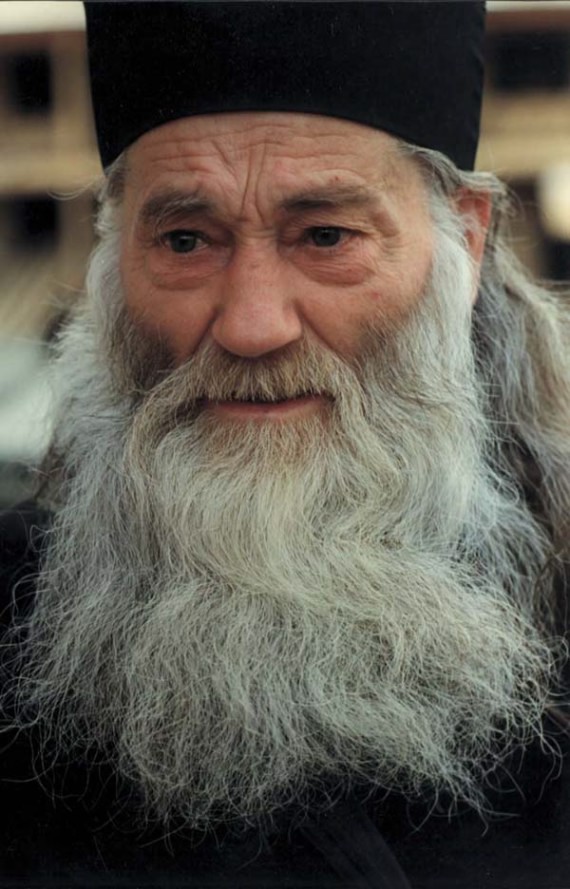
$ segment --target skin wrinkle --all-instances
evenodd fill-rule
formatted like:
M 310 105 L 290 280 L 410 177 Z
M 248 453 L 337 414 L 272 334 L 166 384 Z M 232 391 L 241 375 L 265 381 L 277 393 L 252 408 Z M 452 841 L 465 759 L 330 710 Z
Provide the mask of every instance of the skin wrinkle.
M 321 118 L 317 115 L 287 114 L 267 114 L 263 115 L 267 121 L 271 115 L 271 131 L 259 137 L 259 144 L 290 150 L 289 130 L 291 117 L 307 122 L 308 135 L 299 135 L 299 140 L 307 143 L 306 154 L 314 154 L 316 144 L 329 134 L 331 118 Z M 186 158 L 189 153 L 194 153 L 198 161 L 202 156 L 199 144 L 185 136 L 169 132 L 166 147 L 163 130 L 172 124 L 166 124 L 148 133 L 145 137 L 149 159 L 152 163 L 162 163 Z M 223 115 L 226 120 L 231 121 L 232 126 L 226 130 L 223 139 L 216 139 L 214 144 L 227 168 L 231 171 L 232 164 L 229 158 L 229 148 L 233 141 L 237 155 L 247 150 L 239 146 L 239 140 L 245 136 L 247 144 L 255 148 L 258 143 L 257 135 L 252 131 L 251 122 L 253 115 L 245 113 Z M 369 128 L 356 124 L 347 124 L 353 128 L 340 135 L 339 141 L 346 143 L 348 150 L 352 149 L 355 134 L 366 134 Z M 275 129 L 282 129 L 286 136 L 283 140 L 274 138 Z M 328 156 L 319 143 L 319 154 L 324 161 L 328 163 Z M 188 121 L 197 121 L 200 126 L 200 118 L 192 118 Z M 393 179 L 397 182 L 397 176 L 393 174 Z M 215 115 L 207 115 L 211 120 Z M 167 151 L 167 145 L 171 150 Z
M 260 355 L 296 340 L 305 328 L 335 351 L 348 355 L 355 350 L 358 329 L 373 317 L 405 319 L 429 272 L 431 247 L 425 190 L 415 165 L 396 155 L 394 140 L 382 133 L 342 121 L 318 119 L 310 115 L 250 114 L 211 116 L 178 121 L 142 137 L 129 152 L 129 172 L 126 178 L 125 229 L 121 267 L 128 309 L 135 315 L 144 317 L 171 345 L 180 362 L 209 337 L 241 355 Z M 161 191 L 198 192 L 216 207 L 216 219 L 195 212 L 184 224 L 214 239 L 191 258 L 168 257 L 166 247 L 149 249 L 145 240 L 137 250 L 137 221 Z M 349 190 L 353 196 L 375 195 L 386 209 L 334 206 L 311 210 L 298 207 L 292 218 L 284 213 L 283 204 L 298 204 L 301 191 L 316 192 Z M 321 252 L 301 246 L 302 226 L 339 226 L 359 233 L 344 238 L 344 250 Z M 275 121 L 287 134 L 287 140 L 275 140 Z M 406 211 L 411 201 L 417 209 L 412 224 Z M 316 137 L 322 150 L 315 155 Z M 312 127 L 318 135 L 307 139 Z
M 182 172 L 183 166 L 170 170 L 168 162 L 170 156 L 161 154 L 157 156 L 153 150 L 154 144 L 159 137 L 166 137 L 168 141 L 172 140 L 176 144 L 185 145 L 186 160 L 191 157 L 193 163 L 198 165 L 198 172 L 202 172 L 200 162 L 204 156 L 210 157 L 211 153 L 204 155 L 200 152 L 199 138 L 193 138 L 192 140 L 176 139 L 176 133 L 171 129 L 178 124 L 171 124 L 160 128 L 144 137 L 139 142 L 144 144 L 147 139 L 148 145 L 145 152 L 148 165 L 157 167 L 164 166 L 167 172 Z M 402 191 L 402 182 L 401 177 L 395 176 L 394 165 L 388 152 L 388 156 L 383 158 L 385 168 L 380 173 L 375 169 L 375 179 L 378 186 L 384 190 L 389 188 Z M 332 162 L 338 163 L 339 157 L 338 153 L 327 155 L 320 144 L 319 158 L 320 164 L 325 167 Z M 225 156 L 225 141 L 231 141 L 231 127 L 224 141 L 212 139 L 214 150 L 219 149 L 226 166 L 230 163 Z M 351 131 L 350 138 L 342 136 L 342 127 L 347 125 L 340 121 L 335 123 L 341 124 L 341 133 L 335 132 L 335 139 L 342 144 L 344 138 L 352 149 L 354 155 L 354 135 Z M 318 132 L 307 141 L 305 154 L 309 158 L 314 155 L 314 148 L 315 142 L 322 134 Z M 261 115 L 266 118 L 270 117 L 275 126 L 274 120 L 279 117 L 302 119 L 308 117 L 311 124 L 315 121 L 310 116 L 296 115 Z M 246 137 L 251 143 L 252 150 L 256 149 L 257 143 L 253 129 L 250 124 L 245 130 Z M 357 131 L 362 139 L 371 132 L 368 128 L 348 125 Z M 204 128 L 203 120 L 195 119 L 190 119 L 186 125 L 197 124 Z M 243 117 L 243 115 L 223 115 L 225 120 L 234 122 L 235 118 Z M 279 169 L 279 158 L 273 160 L 274 167 L 273 172 L 277 173 Z M 302 149 L 305 138 L 302 133 L 298 137 Z M 378 148 L 384 148 L 384 155 L 386 155 L 386 146 L 381 140 Z M 246 149 L 241 152 L 235 152 L 238 162 Z M 347 171 L 339 167 L 337 173 L 342 175 Z M 261 117 L 259 115 L 247 115 L 248 119 Z M 265 140 L 270 141 L 266 131 L 264 135 Z M 384 142 L 390 137 L 384 136 Z M 303 155 L 303 150 L 296 152 Z M 286 143 L 288 149 L 290 150 L 290 145 Z M 390 140 L 389 147 L 394 140 Z M 212 114 L 211 118 L 217 117 Z
M 248 204 L 252 203 L 258 207 L 262 207 L 265 187 L 262 176 L 258 175 L 258 170 L 263 170 L 266 165 L 271 166 L 271 151 L 267 140 L 263 140 L 259 145 L 250 146 L 250 162 L 245 165 L 245 181 L 242 190 L 242 201 L 237 218 L 247 224 L 248 220 Z M 218 140 L 214 140 L 213 145 L 219 144 Z
M 362 208 L 364 216 L 352 218 L 361 225 L 375 221 L 379 228 L 381 220 L 388 236 L 399 233 L 397 220 L 392 217 L 390 209 L 381 195 L 364 186 L 351 186 L 337 187 L 333 184 L 319 188 L 307 188 L 278 202 L 276 209 L 285 218 L 299 214 L 321 211 L 348 210 L 355 212 Z M 173 189 L 164 189 L 148 197 L 139 212 L 139 220 L 143 231 L 148 228 L 155 236 L 160 230 L 161 226 L 201 214 L 230 225 L 231 217 L 225 216 L 222 207 L 206 197 L 197 188 L 189 192 Z M 241 224 L 247 222 L 246 216 L 238 216 L 235 222 Z

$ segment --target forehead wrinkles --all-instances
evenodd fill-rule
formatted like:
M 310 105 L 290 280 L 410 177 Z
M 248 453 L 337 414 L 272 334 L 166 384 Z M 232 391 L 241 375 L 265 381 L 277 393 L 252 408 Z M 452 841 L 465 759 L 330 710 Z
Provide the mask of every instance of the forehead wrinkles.
M 275 169 L 276 161 L 284 150 L 280 142 L 272 143 L 266 137 L 249 141 L 248 145 L 233 152 L 225 140 L 220 138 L 212 140 L 212 144 L 224 166 L 226 172 L 235 182 L 239 203 L 236 211 L 240 218 L 247 218 L 248 206 L 252 205 L 261 209 L 268 198 L 268 186 L 273 178 L 279 171 Z
M 164 174 L 177 173 L 213 177 L 212 186 L 237 188 L 245 198 L 258 183 L 264 194 L 279 176 L 286 186 L 293 179 L 296 186 L 299 174 L 306 171 L 318 176 L 333 176 L 348 173 L 365 176 L 367 181 L 393 187 L 404 178 L 399 167 L 395 141 L 384 134 L 336 120 L 333 130 L 325 120 L 322 126 L 314 126 L 309 130 L 305 121 L 294 115 L 285 116 L 288 122 L 254 123 L 228 126 L 226 121 L 208 126 L 204 121 L 183 121 L 180 126 L 166 126 L 142 138 L 138 145 L 134 146 L 133 159 L 140 177 L 154 179 Z

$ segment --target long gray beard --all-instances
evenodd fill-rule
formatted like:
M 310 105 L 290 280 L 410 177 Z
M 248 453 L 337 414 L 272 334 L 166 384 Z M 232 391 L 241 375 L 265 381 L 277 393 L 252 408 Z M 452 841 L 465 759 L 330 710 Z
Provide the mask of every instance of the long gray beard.
M 64 456 L 66 474 L 24 653 L 18 690 L 21 721 L 37 719 L 61 752 L 82 744 L 110 752 L 116 770 L 142 792 L 148 817 L 181 818 L 193 828 L 272 815 L 290 800 L 309 803 L 324 776 L 344 786 L 362 781 L 414 795 L 426 787 L 483 806 L 482 773 L 506 754 L 508 747 L 536 736 L 546 699 L 553 656 L 539 633 L 533 591 L 549 545 L 509 480 L 495 476 L 486 457 L 495 442 L 485 416 L 470 344 L 471 269 L 457 233 L 441 231 L 429 288 L 419 308 L 399 331 L 365 332 L 359 360 L 351 364 L 309 341 L 277 358 L 248 362 L 206 347 L 182 367 L 160 376 L 146 341 L 120 312 L 114 242 L 104 242 L 92 263 L 89 306 L 71 326 L 63 342 L 58 371 L 66 387 L 55 444 Z M 322 415 L 302 422 L 237 425 L 216 420 L 199 405 L 201 397 L 282 396 L 304 391 L 327 391 L 333 400 Z M 122 350 L 108 330 L 122 318 Z

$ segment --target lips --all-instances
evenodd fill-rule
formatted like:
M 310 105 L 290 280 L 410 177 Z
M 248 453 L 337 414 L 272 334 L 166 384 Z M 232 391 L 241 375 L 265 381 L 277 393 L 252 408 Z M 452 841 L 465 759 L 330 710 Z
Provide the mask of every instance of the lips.
M 304 413 L 313 411 L 321 408 L 326 397 L 318 394 L 304 393 L 295 397 L 279 399 L 264 399 L 263 397 L 255 399 L 240 399 L 234 398 L 226 400 L 216 400 L 204 399 L 203 406 L 207 409 L 211 410 L 215 413 L 245 418 L 259 416 L 266 418 L 283 416 L 289 414 Z
M 225 398 L 215 398 L 205 397 L 200 401 L 204 404 L 220 403 L 227 404 L 261 405 L 270 406 L 293 402 L 301 401 L 305 399 L 321 398 L 320 393 L 307 391 L 294 395 L 286 395 L 279 397 L 267 396 L 263 395 L 255 396 L 241 397 L 234 393 Z

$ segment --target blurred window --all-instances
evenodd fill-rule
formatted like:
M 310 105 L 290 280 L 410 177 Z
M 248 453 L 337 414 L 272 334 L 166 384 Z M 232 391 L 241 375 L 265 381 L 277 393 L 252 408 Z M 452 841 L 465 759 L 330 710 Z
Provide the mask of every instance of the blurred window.
M 22 53 L 8 58 L 6 66 L 6 98 L 13 110 L 23 113 L 48 113 L 52 101 L 50 60 L 47 53 Z

